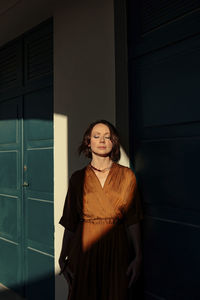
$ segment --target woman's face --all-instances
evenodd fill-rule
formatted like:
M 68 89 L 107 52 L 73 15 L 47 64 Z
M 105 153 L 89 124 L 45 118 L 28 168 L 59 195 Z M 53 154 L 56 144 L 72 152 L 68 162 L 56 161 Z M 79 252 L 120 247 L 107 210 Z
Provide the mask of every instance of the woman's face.
M 92 148 L 91 149 L 92 153 L 93 153 L 100 156 L 108 156 L 112 149 L 112 144 L 109 127 L 106 125 L 101 123 L 97 123 L 93 128 L 91 132 L 91 136 L 90 143 L 88 146 Z

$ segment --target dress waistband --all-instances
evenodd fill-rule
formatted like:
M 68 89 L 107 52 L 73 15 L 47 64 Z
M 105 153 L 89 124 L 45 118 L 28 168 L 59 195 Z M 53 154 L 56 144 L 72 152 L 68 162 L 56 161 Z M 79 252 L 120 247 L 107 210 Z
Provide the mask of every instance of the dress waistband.
M 89 219 L 81 219 L 80 222 L 83 222 L 97 224 L 122 224 L 123 222 L 124 221 L 120 218 L 91 218 Z

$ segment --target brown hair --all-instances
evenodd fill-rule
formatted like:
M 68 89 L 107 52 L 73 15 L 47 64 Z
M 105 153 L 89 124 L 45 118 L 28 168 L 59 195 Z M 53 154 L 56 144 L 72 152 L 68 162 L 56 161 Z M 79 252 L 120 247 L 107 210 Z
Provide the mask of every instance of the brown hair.
M 83 136 L 83 138 L 78 150 L 79 156 L 82 152 L 86 157 L 91 158 L 92 158 L 92 154 L 90 150 L 90 147 L 88 146 L 90 142 L 91 133 L 94 126 L 99 123 L 104 124 L 108 127 L 110 131 L 111 139 L 113 145 L 112 150 L 109 155 L 112 160 L 113 161 L 117 162 L 120 158 L 120 146 L 119 135 L 115 127 L 109 122 L 105 120 L 97 120 L 89 125 Z

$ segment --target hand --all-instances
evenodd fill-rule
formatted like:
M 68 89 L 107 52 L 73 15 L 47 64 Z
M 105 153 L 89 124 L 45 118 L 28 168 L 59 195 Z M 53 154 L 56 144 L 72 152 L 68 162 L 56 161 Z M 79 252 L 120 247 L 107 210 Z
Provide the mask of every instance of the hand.
M 73 276 L 73 274 L 67 265 L 63 272 L 63 274 L 65 278 L 66 279 L 69 286 L 69 290 L 71 290 L 72 286 Z
M 127 269 L 127 273 L 126 271 L 127 276 L 130 276 L 130 279 L 128 287 L 129 289 L 133 283 L 137 280 L 139 276 L 141 271 L 141 267 L 142 257 L 140 256 L 136 256 L 134 260 L 131 261 Z
M 68 285 L 69 285 L 69 289 L 71 289 L 72 286 L 73 274 L 69 268 L 69 265 L 68 267 L 67 262 L 68 264 L 67 259 L 60 258 L 59 261 L 60 268 L 61 270 L 60 275 L 63 274 L 63 275 L 67 281 Z

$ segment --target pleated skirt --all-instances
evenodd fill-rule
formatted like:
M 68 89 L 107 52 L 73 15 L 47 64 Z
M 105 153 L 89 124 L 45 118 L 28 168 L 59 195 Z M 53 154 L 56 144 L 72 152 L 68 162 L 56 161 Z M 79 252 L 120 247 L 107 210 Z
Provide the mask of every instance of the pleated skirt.
M 129 261 L 129 245 L 127 235 L 124 224 L 117 224 L 103 236 L 90 246 L 91 247 L 85 251 L 82 246 L 82 231 L 81 226 L 76 233 L 70 253 L 69 258 L 69 267 L 74 274 L 71 292 L 68 297 L 68 300 L 124 300 L 128 299 L 128 283 L 129 279 L 126 274 Z M 89 228 L 95 231 L 95 227 L 98 224 L 88 224 Z M 99 223 L 98 226 L 102 226 Z

